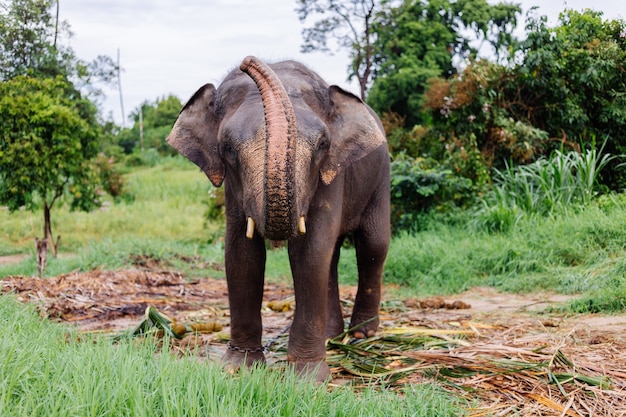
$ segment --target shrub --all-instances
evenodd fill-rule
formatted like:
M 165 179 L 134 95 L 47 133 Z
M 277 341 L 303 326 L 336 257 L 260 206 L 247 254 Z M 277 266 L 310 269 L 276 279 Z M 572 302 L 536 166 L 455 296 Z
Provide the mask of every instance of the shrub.
M 104 190 L 113 197 L 116 198 L 120 197 L 124 192 L 124 179 L 122 175 L 115 166 L 115 160 L 113 157 L 109 157 L 103 153 L 101 153 L 95 158 L 94 162 L 97 171 L 100 177 Z
M 394 230 L 409 229 L 413 228 L 419 215 L 432 210 L 442 210 L 457 205 L 461 206 L 467 203 L 471 199 L 474 192 L 471 180 L 457 176 L 450 170 L 433 161 L 422 158 L 414 158 L 400 153 L 391 164 L 391 188 L 392 222 Z

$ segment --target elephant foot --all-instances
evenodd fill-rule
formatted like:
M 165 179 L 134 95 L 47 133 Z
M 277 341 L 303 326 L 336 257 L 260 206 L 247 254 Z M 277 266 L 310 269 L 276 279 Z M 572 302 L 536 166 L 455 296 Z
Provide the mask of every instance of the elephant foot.
M 362 339 L 371 337 L 375 336 L 377 330 L 379 325 L 379 320 L 377 316 L 371 319 L 371 317 L 365 320 L 361 320 L 353 318 L 350 327 L 352 336 L 357 339 Z
M 331 379 L 330 368 L 324 359 L 315 361 L 293 360 L 289 357 L 288 358 L 290 365 L 294 370 L 297 376 L 304 380 L 309 380 L 318 383 L 323 383 Z
M 257 348 L 242 348 L 233 346 L 229 343 L 227 346 L 227 350 L 225 354 L 222 358 L 222 362 L 224 363 L 225 370 L 230 373 L 234 373 L 239 370 L 242 366 L 251 367 L 257 365 L 264 365 L 266 361 L 264 353 L 265 348 L 261 347 Z

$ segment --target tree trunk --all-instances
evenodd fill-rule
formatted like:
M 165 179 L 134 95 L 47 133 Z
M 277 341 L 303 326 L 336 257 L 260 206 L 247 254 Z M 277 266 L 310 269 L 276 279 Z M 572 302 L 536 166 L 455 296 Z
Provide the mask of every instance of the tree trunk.
M 47 245 L 50 245 L 53 251 L 53 255 L 56 259 L 57 255 L 58 245 L 60 241 L 61 236 L 58 236 L 56 242 L 55 241 L 52 235 L 51 229 L 50 210 L 51 209 L 47 202 L 44 202 L 44 241 L 48 242 Z

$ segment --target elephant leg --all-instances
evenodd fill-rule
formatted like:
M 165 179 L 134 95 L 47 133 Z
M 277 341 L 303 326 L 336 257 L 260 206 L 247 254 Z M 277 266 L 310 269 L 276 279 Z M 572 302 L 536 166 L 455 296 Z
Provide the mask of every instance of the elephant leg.
M 228 365 L 235 369 L 242 365 L 251 366 L 256 362 L 264 363 L 265 359 L 262 346 L 262 329 L 261 308 L 263 293 L 266 254 L 263 238 L 259 236 L 249 239 L 245 237 L 245 228 L 244 221 L 235 221 L 227 225 L 225 249 L 225 262 L 230 312 L 230 341 L 223 359 Z
M 343 313 L 341 308 L 338 283 L 338 265 L 341 247 L 344 239 L 343 235 L 337 241 L 334 251 L 330 267 L 328 294 L 328 316 L 326 328 L 326 338 L 334 338 L 344 332 L 344 326 Z
M 296 307 L 287 350 L 288 360 L 299 375 L 312 377 L 319 382 L 326 380 L 330 374 L 329 368 L 325 361 L 326 353 L 326 330 L 328 314 L 329 272 L 333 256 L 333 247 L 326 244 L 327 239 L 319 231 L 316 239 L 314 231 L 304 236 L 290 240 L 288 249 L 294 284 Z
M 355 232 L 355 245 L 359 277 L 357 294 L 352 314 L 350 328 L 355 338 L 373 337 L 380 323 L 378 318 L 382 287 L 382 277 L 384 264 L 388 250 L 390 238 L 390 228 L 388 220 L 389 216 L 384 214 L 379 214 L 378 219 L 368 223 L 370 227 L 361 229 Z M 386 220 L 381 222 L 381 218 Z

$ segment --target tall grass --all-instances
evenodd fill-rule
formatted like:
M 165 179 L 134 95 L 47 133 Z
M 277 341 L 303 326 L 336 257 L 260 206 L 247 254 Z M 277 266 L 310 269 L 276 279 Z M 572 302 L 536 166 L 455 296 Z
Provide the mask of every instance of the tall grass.
M 587 205 L 596 195 L 595 189 L 599 172 L 614 158 L 607 154 L 601 155 L 595 148 L 581 153 L 555 151 L 550 158 L 542 158 L 528 165 L 512 166 L 502 171 L 495 169 L 493 190 L 482 201 L 482 209 L 477 212 L 478 220 L 487 228 L 493 230 L 505 230 L 517 223 L 523 214 L 546 214 L 558 209 L 575 205 Z
M 264 369 L 245 371 L 235 376 L 225 373 L 216 364 L 198 359 L 195 355 L 180 357 L 167 344 L 161 348 L 154 342 L 122 341 L 114 345 L 110 339 L 80 335 L 40 318 L 32 306 L 20 304 L 11 296 L 0 296 L 0 331 L 5 337 L 0 338 L 0 415 L 20 417 L 91 416 L 340 416 L 452 416 L 463 415 L 462 403 L 434 385 L 420 385 L 407 388 L 401 395 L 388 391 L 367 390 L 355 394 L 349 387 L 330 390 L 300 381 L 291 374 Z
M 596 202 L 574 210 L 563 210 L 556 216 L 524 216 L 515 227 L 503 232 L 493 233 L 483 229 L 476 230 L 469 219 L 466 225 L 447 225 L 443 223 L 434 223 L 428 228 L 417 233 L 401 235 L 393 239 L 385 270 L 385 282 L 401 285 L 402 294 L 428 295 L 458 293 L 474 286 L 490 286 L 512 292 L 552 291 L 567 294 L 578 294 L 584 302 L 576 304 L 575 310 L 582 311 L 587 307 L 591 311 L 622 311 L 626 309 L 626 270 L 623 260 L 626 256 L 626 196 L 606 196 Z

